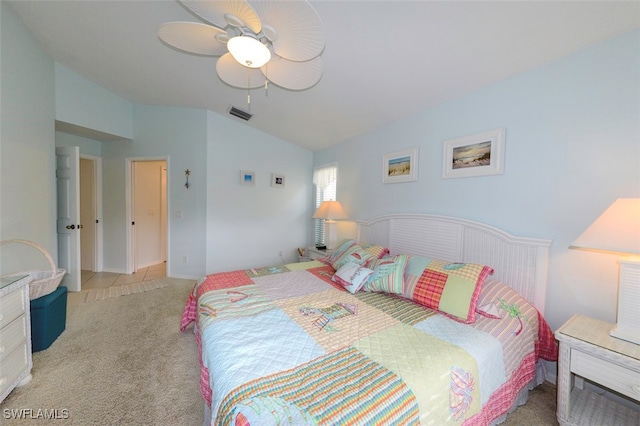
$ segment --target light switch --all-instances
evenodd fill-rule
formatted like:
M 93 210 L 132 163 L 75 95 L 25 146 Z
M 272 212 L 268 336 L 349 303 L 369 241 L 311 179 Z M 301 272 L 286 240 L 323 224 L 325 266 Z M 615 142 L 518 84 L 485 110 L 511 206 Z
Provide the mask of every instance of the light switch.
M 176 217 L 179 218 L 183 218 L 183 212 L 182 210 L 178 210 L 176 213 Z

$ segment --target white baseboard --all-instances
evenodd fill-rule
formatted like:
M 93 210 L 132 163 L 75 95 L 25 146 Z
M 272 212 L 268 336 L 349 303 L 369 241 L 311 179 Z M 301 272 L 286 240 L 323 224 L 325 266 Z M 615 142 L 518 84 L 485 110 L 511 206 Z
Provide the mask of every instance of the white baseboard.
M 121 274 L 127 274 L 126 270 L 117 269 L 107 268 L 103 268 L 103 270 L 99 272 L 105 272 Z
M 183 275 L 171 274 L 170 278 L 175 278 L 193 280 L 197 280 L 203 277 L 201 276 L 197 276 Z

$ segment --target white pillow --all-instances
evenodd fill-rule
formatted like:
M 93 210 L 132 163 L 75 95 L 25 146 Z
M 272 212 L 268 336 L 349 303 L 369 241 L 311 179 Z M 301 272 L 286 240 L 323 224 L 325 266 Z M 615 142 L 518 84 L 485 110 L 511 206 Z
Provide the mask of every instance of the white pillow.
M 352 294 L 360 290 L 368 280 L 374 271 L 358 264 L 354 262 L 349 262 L 344 265 L 333 275 L 332 280 L 342 285 Z

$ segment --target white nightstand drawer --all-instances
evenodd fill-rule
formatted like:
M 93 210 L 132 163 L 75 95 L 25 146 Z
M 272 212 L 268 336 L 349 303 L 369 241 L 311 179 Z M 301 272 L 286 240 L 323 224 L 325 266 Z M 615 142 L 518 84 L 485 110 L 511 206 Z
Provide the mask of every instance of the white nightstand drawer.
M 0 395 L 2 395 L 25 370 L 27 370 L 29 364 L 27 350 L 27 345 L 23 345 L 12 352 L 6 358 L 2 360 L 2 364 L 0 364 Z
M 17 347 L 24 344 L 27 337 L 26 318 L 24 314 L 23 314 L 8 325 L 0 330 L 0 361 L 8 357 L 11 352 Z
M 640 401 L 640 373 L 603 359 L 585 353 L 576 349 L 571 349 L 571 371 L 578 375 L 591 380 L 639 401 Z
M 25 306 L 23 289 L 20 288 L 0 298 L 0 329 L 6 326 L 25 311 Z

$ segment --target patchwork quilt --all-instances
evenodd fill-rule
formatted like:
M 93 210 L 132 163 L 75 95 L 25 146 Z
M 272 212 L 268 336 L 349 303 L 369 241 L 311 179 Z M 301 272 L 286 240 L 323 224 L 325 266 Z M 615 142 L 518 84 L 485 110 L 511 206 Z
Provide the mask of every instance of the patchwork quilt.
M 508 287 L 496 281 L 486 281 L 478 302 L 478 319 L 472 324 L 464 324 L 397 295 L 368 292 L 350 293 L 330 279 L 335 272 L 332 267 L 315 261 L 293 265 L 235 271 L 209 275 L 197 283 L 186 305 L 181 327 L 183 331 L 193 322 L 201 356 L 201 390 L 211 412 L 211 425 L 322 424 L 383 424 L 484 425 L 505 414 L 520 390 L 534 378 L 536 361 L 541 357 L 552 360 L 558 356 L 551 329 L 533 307 Z

